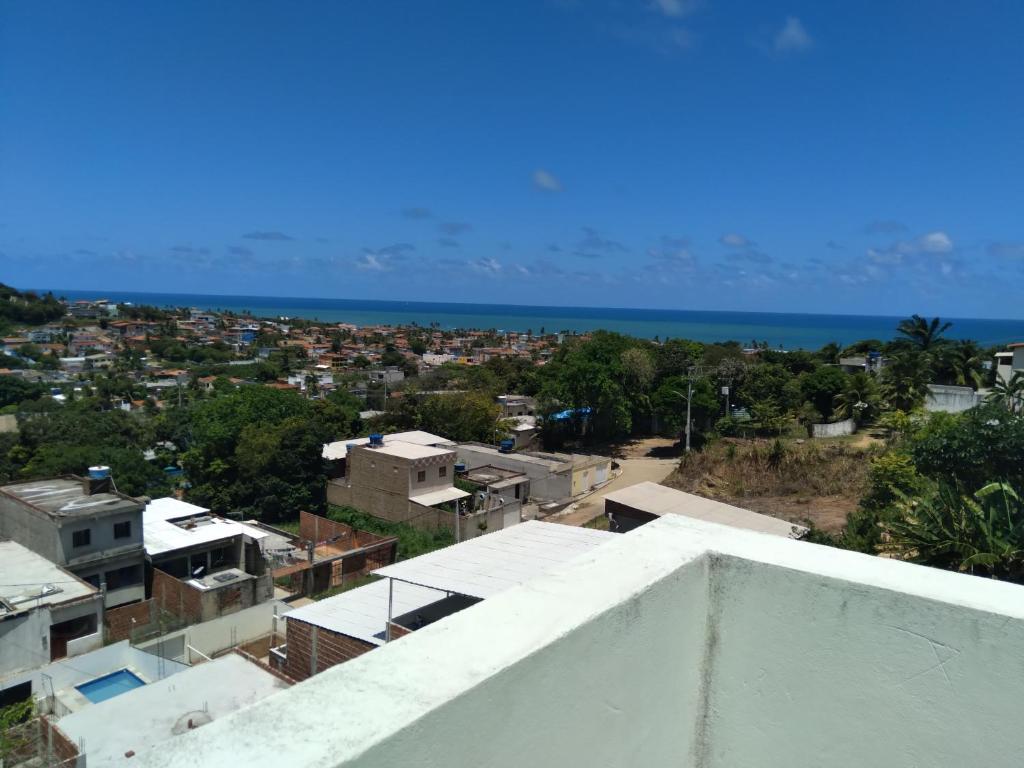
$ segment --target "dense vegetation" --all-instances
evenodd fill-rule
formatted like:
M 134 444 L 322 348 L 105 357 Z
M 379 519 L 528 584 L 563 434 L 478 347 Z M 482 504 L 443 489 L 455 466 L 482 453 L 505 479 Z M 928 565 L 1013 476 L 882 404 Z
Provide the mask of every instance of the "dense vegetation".
M 23 292 L 1 283 L 0 284 L 0 327 L 5 329 L 14 324 L 38 325 L 58 319 L 64 316 L 66 310 L 64 306 L 51 292 L 41 296 L 29 291 Z

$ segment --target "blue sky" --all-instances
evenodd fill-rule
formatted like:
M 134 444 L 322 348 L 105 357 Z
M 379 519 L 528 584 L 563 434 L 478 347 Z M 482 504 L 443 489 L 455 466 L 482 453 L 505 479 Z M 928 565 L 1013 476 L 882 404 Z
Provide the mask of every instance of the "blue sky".
M 0 0 L 0 279 L 13 285 L 56 288 L 704 309 L 1024 317 L 1024 164 L 1024 62 L 1019 43 L 1024 7 L 1020 2 L 629 0 L 286 2 L 17 2 Z

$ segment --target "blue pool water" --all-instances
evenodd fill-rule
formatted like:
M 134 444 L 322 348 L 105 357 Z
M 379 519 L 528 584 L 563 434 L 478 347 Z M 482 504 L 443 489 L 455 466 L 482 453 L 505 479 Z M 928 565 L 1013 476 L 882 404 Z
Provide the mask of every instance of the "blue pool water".
M 91 701 L 97 703 L 104 701 L 144 685 L 144 681 L 134 674 L 126 669 L 118 671 L 79 685 L 75 688 Z

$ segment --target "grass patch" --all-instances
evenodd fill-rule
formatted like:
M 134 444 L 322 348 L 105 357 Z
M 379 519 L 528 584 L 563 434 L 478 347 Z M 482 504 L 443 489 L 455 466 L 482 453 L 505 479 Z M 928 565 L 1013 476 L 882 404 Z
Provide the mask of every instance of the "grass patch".
M 371 516 L 349 507 L 342 507 L 330 505 L 328 511 L 328 518 L 351 526 L 357 529 L 386 536 L 394 536 L 398 538 L 397 560 L 409 559 L 455 543 L 453 533 L 445 528 L 430 530 L 420 529 L 404 523 L 390 523 Z

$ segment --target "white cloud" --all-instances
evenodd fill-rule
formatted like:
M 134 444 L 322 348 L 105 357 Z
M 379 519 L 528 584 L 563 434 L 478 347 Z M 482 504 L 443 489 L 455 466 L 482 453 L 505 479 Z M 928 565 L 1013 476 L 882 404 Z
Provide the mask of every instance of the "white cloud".
M 726 233 L 720 239 L 720 243 L 726 246 L 736 248 L 744 248 L 755 245 L 753 242 L 744 236 L 738 233 Z
M 550 172 L 544 169 L 538 169 L 533 172 L 533 182 L 536 187 L 545 191 L 558 192 L 562 190 L 562 186 L 560 180 Z
M 376 254 L 364 252 L 356 262 L 356 268 L 368 271 L 386 271 L 390 269 L 390 266 Z
M 939 254 L 948 253 L 952 251 L 954 247 L 953 242 L 946 232 L 936 231 L 924 235 L 918 240 L 918 244 L 921 251 L 926 253 Z
M 493 275 L 502 271 L 502 264 L 493 258 L 487 257 L 489 258 L 481 258 L 471 262 L 471 266 L 478 271 Z
M 797 51 L 807 49 L 813 44 L 813 40 L 800 20 L 796 17 L 789 17 L 783 26 L 776 34 L 773 41 L 774 49 L 779 52 Z

